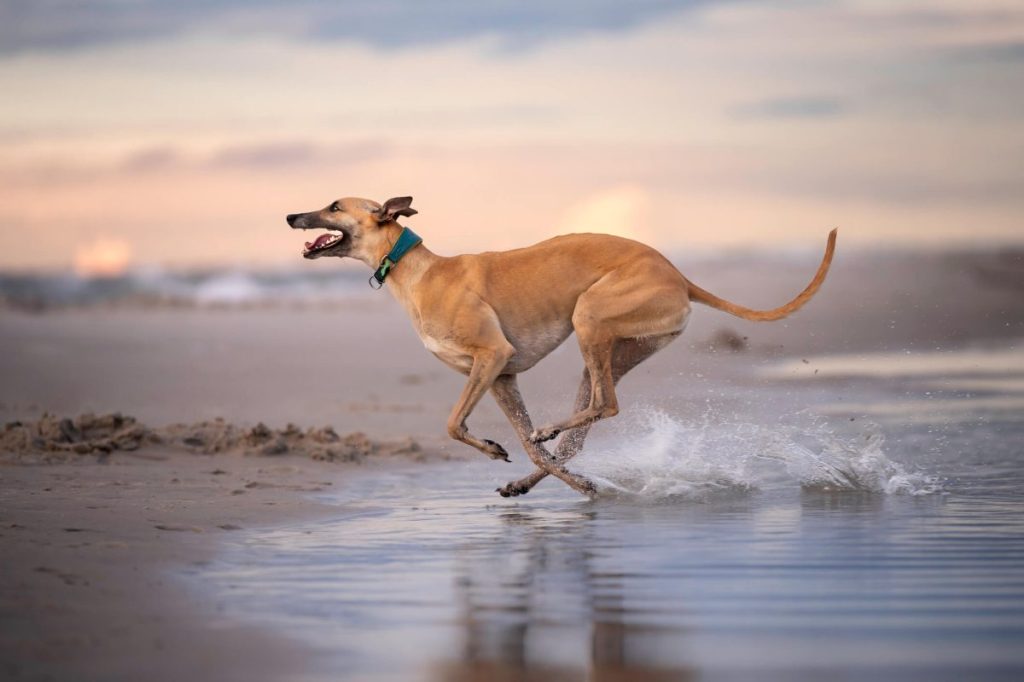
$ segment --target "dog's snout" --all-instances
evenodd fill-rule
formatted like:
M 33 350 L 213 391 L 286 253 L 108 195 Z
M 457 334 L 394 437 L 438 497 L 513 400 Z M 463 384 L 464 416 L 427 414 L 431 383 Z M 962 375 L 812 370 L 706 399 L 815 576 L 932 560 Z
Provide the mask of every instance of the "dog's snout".
M 290 226 L 294 226 L 295 221 L 298 217 L 299 214 L 288 214 L 286 217 L 286 221 Z

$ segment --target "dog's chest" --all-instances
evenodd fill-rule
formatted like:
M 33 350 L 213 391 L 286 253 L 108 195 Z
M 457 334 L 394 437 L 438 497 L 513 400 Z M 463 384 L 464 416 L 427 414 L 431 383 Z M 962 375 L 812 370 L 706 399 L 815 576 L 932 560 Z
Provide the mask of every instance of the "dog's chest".
M 467 373 L 472 369 L 473 358 L 449 340 L 432 336 L 421 331 L 420 336 L 425 348 L 447 365 L 460 372 Z

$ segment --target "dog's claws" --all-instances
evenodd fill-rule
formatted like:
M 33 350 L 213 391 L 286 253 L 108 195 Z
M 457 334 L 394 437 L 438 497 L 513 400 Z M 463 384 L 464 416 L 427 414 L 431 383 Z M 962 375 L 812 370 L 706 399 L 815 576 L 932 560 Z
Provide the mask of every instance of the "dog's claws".
M 486 453 L 493 459 L 498 460 L 502 460 L 506 462 L 512 462 L 506 450 L 501 445 L 494 441 L 489 439 L 485 439 L 482 441 L 496 451 Z
M 496 489 L 496 491 L 503 497 L 511 497 L 528 494 L 530 488 L 521 485 L 517 485 L 517 482 L 510 482 L 504 486 Z
M 537 444 L 556 438 L 561 432 L 561 430 L 549 427 L 546 428 L 535 430 L 530 434 L 530 441 Z

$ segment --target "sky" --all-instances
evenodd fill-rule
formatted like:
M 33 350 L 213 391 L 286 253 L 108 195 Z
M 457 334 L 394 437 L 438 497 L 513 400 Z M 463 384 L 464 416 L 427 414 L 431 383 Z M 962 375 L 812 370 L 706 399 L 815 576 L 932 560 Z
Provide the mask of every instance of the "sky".
M 0 0 L 0 270 L 75 270 L 84 274 L 114 274 L 132 267 L 297 266 L 305 235 L 288 232 L 283 215 L 322 207 L 337 198 L 412 195 L 419 214 L 407 222 L 440 254 L 518 247 L 564 232 L 599 231 L 634 237 L 671 253 L 756 248 L 821 250 L 827 230 L 839 226 L 841 242 L 854 248 L 993 247 L 1024 244 L 1024 4 L 1016 0 L 845 0 L 806 2 L 633 0 L 352 1 L 200 0 Z

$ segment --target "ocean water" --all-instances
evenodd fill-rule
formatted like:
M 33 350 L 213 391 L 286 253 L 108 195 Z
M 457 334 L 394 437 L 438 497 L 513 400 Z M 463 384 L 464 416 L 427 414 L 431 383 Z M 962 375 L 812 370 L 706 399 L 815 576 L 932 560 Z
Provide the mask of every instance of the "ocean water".
M 354 267 L 297 269 L 293 267 L 275 269 L 213 268 L 189 270 L 172 270 L 160 268 L 137 269 L 115 277 L 90 277 L 67 273 L 33 273 L 21 274 L 0 272 L 0 301 L 16 307 L 30 310 L 118 303 L 135 303 L 209 306 L 232 306 L 258 304 L 303 304 L 331 302 L 365 296 L 371 291 L 366 283 L 367 275 Z
M 194 579 L 212 590 L 226 617 L 259 623 L 305 643 L 315 653 L 295 680 L 820 680 L 1024 680 L 1024 414 L 1013 407 L 1022 395 L 1023 364 L 1016 344 L 901 361 L 887 354 L 785 361 L 766 369 L 753 402 L 710 401 L 698 412 L 689 397 L 628 408 L 571 466 L 597 480 L 601 493 L 595 501 L 581 498 L 556 481 L 546 481 L 524 498 L 501 499 L 492 490 L 509 478 L 508 469 L 487 461 L 366 470 L 330 499 L 338 512 L 326 521 L 249 533 Z M 730 382 L 714 378 L 709 385 L 728 393 Z

